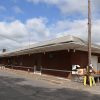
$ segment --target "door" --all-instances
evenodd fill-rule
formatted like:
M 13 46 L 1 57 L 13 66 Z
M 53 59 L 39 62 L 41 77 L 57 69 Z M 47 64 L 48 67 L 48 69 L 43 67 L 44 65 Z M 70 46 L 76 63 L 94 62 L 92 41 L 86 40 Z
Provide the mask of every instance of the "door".
M 36 55 L 35 62 L 35 71 L 41 71 L 41 55 Z
M 91 58 L 91 62 L 93 65 L 94 70 L 96 70 L 97 72 L 98 62 L 98 57 L 96 56 L 92 56 Z

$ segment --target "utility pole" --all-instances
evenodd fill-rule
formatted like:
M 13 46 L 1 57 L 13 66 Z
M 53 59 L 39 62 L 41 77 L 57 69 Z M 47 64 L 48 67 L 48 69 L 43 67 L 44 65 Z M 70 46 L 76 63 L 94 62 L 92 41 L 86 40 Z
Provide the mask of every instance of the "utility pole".
M 88 66 L 90 66 L 91 62 L 91 0 L 88 0 Z
M 87 68 L 87 73 L 84 77 L 84 85 L 88 84 L 86 83 L 89 82 L 91 88 L 92 85 L 95 85 L 95 81 L 93 77 L 90 72 L 91 56 L 91 0 L 88 0 L 88 68 L 87 66 L 88 70 Z

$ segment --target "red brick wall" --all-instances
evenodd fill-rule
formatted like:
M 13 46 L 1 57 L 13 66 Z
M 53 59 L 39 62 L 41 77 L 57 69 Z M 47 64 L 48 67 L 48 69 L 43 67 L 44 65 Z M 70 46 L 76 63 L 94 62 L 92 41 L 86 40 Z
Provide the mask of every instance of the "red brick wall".
M 61 51 L 51 52 L 45 53 L 42 59 L 42 67 L 44 68 L 51 69 L 66 70 L 71 70 L 71 69 L 70 54 L 67 50 L 65 51 Z M 51 71 L 43 70 L 42 73 L 53 75 L 64 77 L 68 77 L 69 73 L 62 72 L 58 71 Z
M 82 67 L 86 67 L 88 63 L 88 53 L 87 52 L 79 51 L 74 51 L 76 52 L 71 52 L 71 64 L 74 65 L 80 65 Z
M 3 65 L 7 64 L 8 60 L 8 58 L 4 57 L 6 58 L 0 58 L 0 64 L 5 64 Z
M 51 69 L 66 70 L 70 70 L 72 69 L 72 65 L 78 64 L 79 65 L 82 67 L 86 67 L 88 62 L 88 56 L 87 58 L 88 54 L 86 52 L 78 51 L 73 52 L 73 50 L 72 50 L 69 52 L 66 50 L 62 51 L 48 52 L 47 51 L 44 55 L 44 53 L 34 54 L 28 55 L 24 55 L 12 57 L 9 58 L 10 62 L 9 64 L 17 65 L 20 66 L 18 65 L 29 67 L 34 67 L 34 65 L 36 65 L 40 67 L 41 65 L 44 68 Z M 55 71 L 51 71 L 43 70 L 42 73 L 53 75 L 64 77 L 69 77 L 70 73 L 61 72 L 59 71 L 60 72 Z M 3 58 L 2 62 L 3 61 L 6 64 L 8 60 L 6 59 L 8 58 Z
M 70 62 L 70 56 L 68 52 L 66 51 L 58 51 L 56 52 L 51 52 L 45 53 L 42 59 L 42 66 L 45 68 L 58 69 L 62 70 L 65 69 L 70 69 L 69 65 L 70 66 L 71 65 Z

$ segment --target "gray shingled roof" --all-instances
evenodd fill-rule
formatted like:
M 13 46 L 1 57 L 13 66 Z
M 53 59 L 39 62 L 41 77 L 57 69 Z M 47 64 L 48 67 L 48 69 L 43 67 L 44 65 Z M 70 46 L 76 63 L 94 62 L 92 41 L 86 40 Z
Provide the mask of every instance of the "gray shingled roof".
M 1 52 L 0 57 L 9 56 L 21 55 L 26 54 L 45 52 L 53 51 L 62 50 L 74 49 L 77 50 L 85 51 L 89 50 L 87 48 L 87 42 L 82 40 L 83 39 L 77 38 L 79 37 L 69 36 L 66 36 L 58 38 L 55 39 L 42 42 L 31 45 L 20 49 L 16 49 L 18 50 L 2 53 Z M 92 44 L 92 52 L 95 53 L 100 53 L 100 46 L 94 44 L 93 46 Z

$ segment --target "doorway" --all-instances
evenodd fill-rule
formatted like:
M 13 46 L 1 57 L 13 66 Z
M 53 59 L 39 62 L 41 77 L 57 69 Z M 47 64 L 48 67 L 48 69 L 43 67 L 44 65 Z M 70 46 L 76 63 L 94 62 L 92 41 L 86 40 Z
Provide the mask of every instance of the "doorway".
M 41 74 L 41 56 L 42 55 L 38 54 L 35 56 L 35 60 L 33 61 L 35 61 L 34 72 L 36 74 Z

